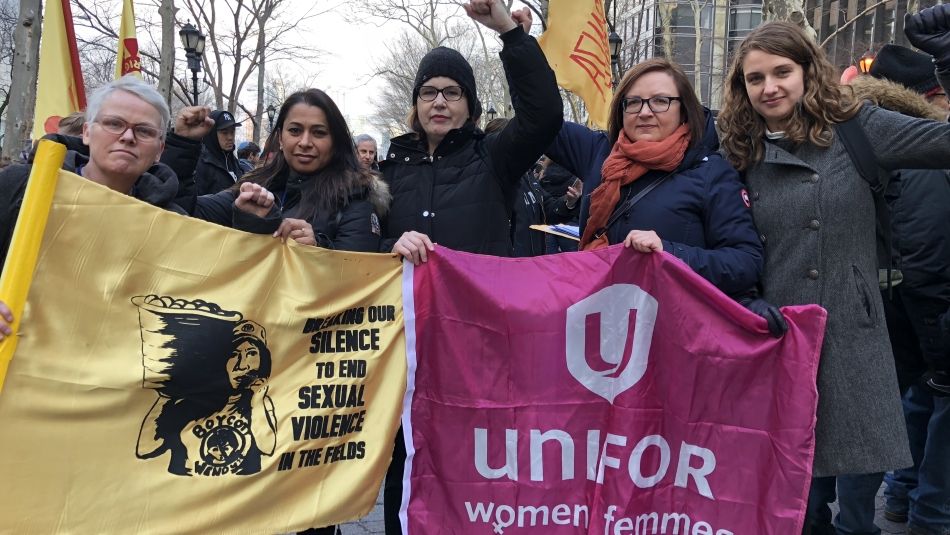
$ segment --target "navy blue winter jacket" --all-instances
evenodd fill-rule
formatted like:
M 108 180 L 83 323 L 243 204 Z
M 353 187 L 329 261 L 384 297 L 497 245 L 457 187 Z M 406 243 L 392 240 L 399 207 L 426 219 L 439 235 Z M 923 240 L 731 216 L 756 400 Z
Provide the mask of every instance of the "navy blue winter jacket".
M 687 151 L 683 161 L 670 178 L 650 192 L 622 216 L 608 229 L 607 236 L 610 244 L 621 243 L 631 230 L 654 230 L 663 241 L 663 249 L 677 257 L 725 293 L 735 295 L 755 288 L 763 268 L 763 247 L 754 225 L 744 189 L 737 171 L 717 153 L 719 142 L 711 116 L 707 110 L 705 132 L 702 140 Z M 565 122 L 556 140 L 546 154 L 584 181 L 584 195 L 581 202 L 580 224 L 582 233 L 588 219 L 590 194 L 601 182 L 601 169 L 612 148 L 605 132 L 596 132 L 576 123 Z M 618 207 L 645 187 L 668 173 L 652 171 L 622 189 Z

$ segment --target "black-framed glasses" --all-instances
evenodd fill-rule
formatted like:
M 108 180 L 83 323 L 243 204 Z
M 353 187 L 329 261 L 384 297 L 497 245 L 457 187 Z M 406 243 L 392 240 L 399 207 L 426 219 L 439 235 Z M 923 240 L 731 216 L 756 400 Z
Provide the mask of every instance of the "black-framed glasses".
M 111 134 L 120 136 L 124 134 L 127 130 L 131 129 L 136 140 L 143 142 L 150 142 L 159 139 L 162 133 L 159 129 L 147 124 L 131 124 L 120 118 L 112 116 L 105 116 L 95 120 L 105 131 Z
M 635 97 L 625 98 L 621 100 L 621 107 L 624 113 L 631 114 L 640 113 L 645 102 L 650 110 L 655 113 L 660 113 L 668 111 L 673 101 L 682 101 L 682 97 L 660 96 L 655 96 L 648 99 L 643 99 L 639 97 Z
M 463 88 L 459 86 L 449 86 L 439 89 L 432 86 L 424 86 L 419 87 L 419 98 L 424 101 L 434 101 L 440 93 L 441 93 L 446 101 L 459 101 L 464 94 Z

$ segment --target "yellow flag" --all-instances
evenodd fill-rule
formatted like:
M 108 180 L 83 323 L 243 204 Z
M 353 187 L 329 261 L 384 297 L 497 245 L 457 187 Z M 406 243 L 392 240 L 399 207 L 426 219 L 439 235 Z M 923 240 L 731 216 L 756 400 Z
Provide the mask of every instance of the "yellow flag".
M 591 123 L 602 129 L 607 129 L 610 102 L 612 97 L 611 68 L 606 19 L 602 0 L 551 0 L 549 4 L 547 31 L 539 37 L 539 42 L 556 76 L 559 85 L 581 97 L 587 106 Z
M 371 511 L 391 456 L 406 380 L 400 263 L 388 255 L 337 252 L 240 232 L 160 210 L 61 170 L 51 209 L 0 404 L 0 533 L 189 533 L 266 534 L 292 532 L 358 518 Z
M 123 0 L 122 16 L 119 33 L 115 78 L 117 79 L 127 74 L 135 74 L 141 78 L 140 59 L 138 52 L 138 45 L 136 32 L 133 0 Z
M 32 134 L 33 139 L 38 139 L 47 133 L 56 133 L 60 118 L 85 108 L 85 93 L 73 26 L 69 0 L 48 0 L 45 7 L 42 30 L 34 122 Z

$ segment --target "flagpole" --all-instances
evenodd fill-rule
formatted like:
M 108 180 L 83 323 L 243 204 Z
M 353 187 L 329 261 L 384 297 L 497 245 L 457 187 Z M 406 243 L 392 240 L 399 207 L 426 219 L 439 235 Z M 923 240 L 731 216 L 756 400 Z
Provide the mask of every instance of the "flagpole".
M 18 331 L 39 253 L 59 174 L 66 152 L 66 146 L 49 140 L 40 140 L 22 204 L 0 278 L 0 300 L 6 303 L 14 315 L 14 321 L 11 327 L 14 333 L 0 341 L 0 393 L 4 383 L 8 367 L 17 345 Z

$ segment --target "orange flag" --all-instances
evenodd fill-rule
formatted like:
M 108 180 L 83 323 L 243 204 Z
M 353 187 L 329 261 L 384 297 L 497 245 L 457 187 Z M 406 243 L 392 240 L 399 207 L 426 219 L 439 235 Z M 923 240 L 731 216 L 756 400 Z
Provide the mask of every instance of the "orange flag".
M 123 0 L 123 4 L 122 17 L 120 26 L 116 67 L 116 79 L 131 73 L 141 77 L 140 60 L 138 53 L 138 45 L 135 26 L 134 7 L 132 0 Z
M 610 102 L 612 98 L 611 67 L 605 11 L 602 0 L 551 0 L 549 4 L 548 30 L 538 39 L 550 65 L 555 72 L 559 85 L 582 98 L 588 109 L 590 122 L 597 127 L 607 129 Z
M 49 0 L 46 4 L 43 19 L 34 123 L 32 134 L 33 139 L 38 139 L 47 133 L 55 133 L 61 118 L 85 108 L 85 92 L 73 26 L 69 0 Z

